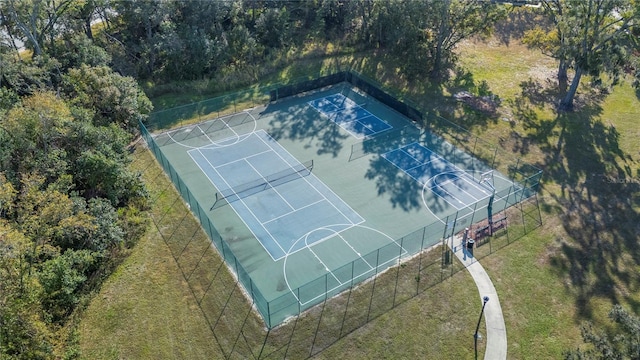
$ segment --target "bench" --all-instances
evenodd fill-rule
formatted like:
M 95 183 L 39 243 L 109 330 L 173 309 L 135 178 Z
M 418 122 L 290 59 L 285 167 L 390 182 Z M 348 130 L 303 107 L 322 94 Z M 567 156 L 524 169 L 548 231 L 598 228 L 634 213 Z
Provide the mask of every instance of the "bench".
M 506 228 L 507 222 L 506 224 L 507 217 L 505 216 L 495 220 L 493 224 L 494 224 L 493 228 L 492 229 L 492 233 L 496 231 L 501 229 Z
M 488 224 L 484 226 L 480 227 L 475 230 L 475 234 L 476 246 L 481 245 L 487 241 L 488 236 L 493 235 L 496 231 L 501 229 L 506 228 L 506 221 L 508 217 L 504 216 L 495 220 L 494 220 L 492 224 Z
M 475 230 L 475 236 L 476 240 L 478 240 L 483 237 L 487 235 L 487 230 L 489 229 L 490 225 L 486 225 Z

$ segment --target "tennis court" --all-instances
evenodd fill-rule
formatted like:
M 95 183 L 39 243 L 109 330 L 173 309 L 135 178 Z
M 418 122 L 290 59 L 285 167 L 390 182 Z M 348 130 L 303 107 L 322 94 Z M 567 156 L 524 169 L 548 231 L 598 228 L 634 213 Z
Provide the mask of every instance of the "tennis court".
M 303 165 L 276 142 L 263 129 L 251 134 L 240 142 L 235 142 L 223 147 L 206 147 L 190 150 L 189 154 L 199 167 L 218 190 L 218 194 L 224 194 L 224 199 L 218 195 L 217 201 L 226 200 L 275 262 L 287 255 L 336 235 L 353 226 L 362 223 L 363 219 L 316 177 L 311 172 L 311 168 Z M 304 242 L 296 241 L 304 237 Z
M 491 169 L 474 165 L 478 161 L 458 150 L 455 161 L 442 154 L 451 153 L 452 145 L 419 128 L 404 116 L 356 89 L 341 84 L 232 114 L 152 135 L 163 163 L 185 198 L 224 257 L 237 274 L 269 326 L 274 326 L 321 301 L 379 273 L 423 249 L 440 243 L 448 215 L 461 213 L 470 221 L 496 197 L 493 208 L 506 207 L 515 186 L 506 176 L 493 171 L 490 186 L 482 182 L 479 175 Z M 368 149 L 362 156 L 353 157 L 354 148 Z M 419 237 L 408 239 L 403 237 L 419 232 Z

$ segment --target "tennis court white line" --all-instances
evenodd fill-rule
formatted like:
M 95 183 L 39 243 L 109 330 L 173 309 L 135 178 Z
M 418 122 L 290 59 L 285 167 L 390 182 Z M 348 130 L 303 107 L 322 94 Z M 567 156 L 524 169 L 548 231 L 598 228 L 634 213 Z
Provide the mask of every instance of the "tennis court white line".
M 283 214 L 279 216 L 264 222 L 264 224 L 267 224 L 282 218 L 290 215 L 298 211 L 315 205 L 320 203 L 324 201 L 329 201 L 326 199 L 321 199 L 314 202 L 308 204 L 299 208 L 291 207 L 292 211 Z
M 201 167 L 199 162 L 192 156 L 190 152 L 188 153 L 192 159 L 207 178 L 213 187 L 217 189 L 212 179 L 208 176 L 206 171 Z M 257 239 L 259 238 L 255 233 L 251 227 L 246 223 L 242 217 L 236 210 L 232 205 L 231 208 L 236 214 L 243 222 L 249 230 L 253 236 Z M 205 155 L 201 153 L 199 149 L 196 149 L 202 156 L 207 162 L 212 169 L 218 173 L 218 176 L 222 178 L 222 180 L 226 182 L 226 181 L 219 173 L 210 163 Z M 275 261 L 271 255 L 271 254 L 262 243 L 261 241 L 258 241 L 262 246 L 265 251 L 269 254 L 271 258 Z M 284 254 L 284 251 L 274 238 L 274 241 L 282 250 Z M 273 239 L 273 236 L 267 231 L 267 232 Z M 243 202 L 244 206 L 247 207 L 245 203 Z M 252 214 L 254 217 L 255 219 L 255 214 Z M 259 222 L 256 217 L 257 222 Z
M 258 173 L 265 183 L 268 188 L 273 189 L 276 193 L 287 205 L 291 209 L 295 210 L 295 207 L 292 206 L 269 182 L 260 172 L 259 170 L 254 167 L 248 159 L 251 157 L 247 157 L 243 160 L 257 173 Z
M 355 223 L 337 207 L 335 203 L 326 197 L 324 193 L 317 188 L 305 177 L 300 177 L 312 188 L 339 213 L 347 220 L 350 221 L 350 226 L 340 231 L 346 231 L 351 227 L 366 221 L 352 209 L 342 200 L 342 204 L 352 211 L 360 220 L 360 222 Z M 267 142 L 260 136 L 254 133 L 254 135 L 270 149 L 226 163 L 219 166 L 227 165 L 232 162 L 245 161 L 255 170 L 255 169 L 246 159 L 253 157 L 257 155 L 272 152 L 289 166 L 292 166 L 291 161 L 286 159 Z M 265 226 L 269 222 L 262 222 L 240 196 L 238 199 L 255 220 L 282 252 L 284 254 L 288 254 L 278 241 Z M 228 182 L 217 169 L 202 152 L 200 149 L 193 149 L 198 151 L 209 165 L 219 176 L 229 189 L 233 189 Z M 231 206 L 240 219 L 244 222 L 256 239 L 260 239 L 240 215 L 233 206 Z M 275 259 L 262 241 L 258 241 L 275 262 L 283 257 Z M 260 131 L 267 137 L 276 142 L 270 135 L 263 131 Z M 319 243 L 324 241 L 328 238 L 323 238 L 313 243 Z M 337 199 L 341 199 L 337 194 L 332 193 Z M 293 213 L 303 208 L 301 208 L 290 212 Z M 325 186 L 326 190 L 332 192 L 329 188 Z M 208 174 L 198 165 L 203 172 Z M 282 199 L 282 194 L 278 194 Z M 298 161 L 292 157 L 292 160 Z M 299 166 L 299 163 L 294 164 Z M 314 176 L 312 173 L 310 176 Z
M 254 218 L 260 225 L 268 235 L 273 240 L 283 253 L 286 252 L 272 234 L 268 231 L 264 225 L 241 197 L 238 197 L 238 201 L 242 203 L 244 207 Z M 207 162 L 218 175 L 227 186 L 232 189 L 232 188 L 225 178 L 216 168 L 209 160 L 205 155 L 200 152 Z M 231 207 L 234 211 L 254 236 L 257 240 L 261 238 L 255 234 L 251 228 L 245 221 L 243 218 L 236 210 L 232 205 Z M 275 262 L 275 260 L 269 251 L 262 242 L 263 241 L 258 241 L 269 255 L 270 255 Z
M 462 169 L 453 163 L 449 161 L 434 151 L 426 147 L 421 144 L 417 144 L 419 145 L 433 154 L 438 158 L 446 162 L 447 163 L 452 165 L 452 166 L 463 174 L 468 176 L 466 171 Z M 487 192 L 485 188 L 480 185 L 473 178 L 473 181 L 467 179 L 475 188 L 486 194 Z
M 320 113 L 324 115 L 331 121 L 337 125 L 357 139 L 361 139 L 372 136 L 394 127 L 386 122 L 355 102 L 351 99 L 342 94 L 335 94 L 309 101 L 308 104 L 310 105 Z M 358 121 L 369 117 L 373 117 L 384 124 L 388 126 L 388 127 L 382 130 L 373 132 L 372 134 L 358 134 L 353 132 L 344 126 L 342 125 L 357 122 L 364 126 L 363 127 L 368 129 L 363 122 Z M 351 107 L 338 107 L 332 100 L 326 100 L 338 109 L 334 111 L 324 111 L 313 103 L 314 101 L 327 99 L 329 96 L 338 95 L 343 98 L 343 103 L 349 99 Z M 347 122 L 340 122 L 336 121 L 338 114 L 346 111 L 351 112 L 357 108 L 364 110 L 368 115 L 351 120 Z M 335 113 L 335 119 L 333 116 Z
M 200 130 L 200 131 L 211 143 L 215 143 L 206 133 L 199 125 L 196 125 L 196 128 Z
M 418 165 L 413 167 L 411 167 L 407 169 L 401 168 L 394 163 L 392 162 L 394 165 L 408 174 L 408 171 L 410 171 L 429 164 L 436 160 L 435 159 L 427 162 L 422 162 L 416 158 L 414 157 L 408 152 L 402 148 L 397 149 L 404 153 L 412 159 L 421 164 Z M 420 183 L 422 183 L 423 182 L 419 181 L 411 175 L 410 176 Z M 384 154 L 383 155 L 384 158 L 388 160 L 386 156 L 384 156 L 385 155 L 391 151 L 388 152 Z M 446 160 L 445 158 L 445 163 L 450 163 Z M 408 146 L 407 144 L 405 147 Z M 391 150 L 394 151 L 396 150 Z
M 443 182 L 435 184 L 439 187 L 441 187 L 448 184 L 452 184 L 457 187 L 458 187 L 460 192 L 466 194 L 474 200 L 473 203 L 477 202 L 479 200 L 483 198 L 477 198 L 471 193 L 463 189 L 462 187 L 455 184 L 454 180 L 450 179 L 447 180 Z M 467 179 L 461 176 L 457 176 L 456 179 L 459 179 L 468 184 L 472 184 Z
M 455 199 L 463 205 L 462 207 L 459 207 L 449 201 L 444 197 L 434 191 L 431 192 L 436 196 L 440 198 L 452 206 L 458 211 L 466 208 L 470 208 L 472 205 L 489 198 L 490 194 L 482 198 L 477 199 L 469 193 L 469 195 L 476 200 L 470 204 L 463 202 L 459 199 L 451 194 L 446 189 L 442 188 L 442 191 L 447 193 L 451 197 Z M 439 183 L 436 183 L 434 179 L 438 176 L 442 174 L 456 174 L 462 170 L 457 170 L 454 172 L 450 172 L 452 171 L 440 173 L 427 180 L 427 183 L 423 184 L 423 187 L 427 185 L 430 180 L 435 186 L 440 187 Z M 456 177 L 460 179 L 464 179 L 463 177 L 458 176 Z M 433 186 L 427 187 L 432 191 Z M 469 182 L 470 181 L 465 179 L 465 181 Z M 464 189 L 460 191 L 465 192 Z
M 236 138 L 239 138 L 240 135 L 234 130 L 229 125 L 229 124 L 223 121 L 223 125 L 224 124 L 226 128 L 235 134 Z M 212 144 L 216 144 L 216 142 L 211 139 L 202 128 L 198 125 L 196 125 L 200 130 L 207 138 Z M 213 123 L 214 123 L 219 120 L 218 119 L 214 119 Z M 222 129 L 218 130 L 216 131 L 222 131 Z
M 459 202 L 458 203 L 462 205 L 462 208 L 457 206 L 446 198 L 441 195 L 437 192 L 433 191 L 433 187 L 430 187 L 430 190 L 437 196 L 441 198 L 452 206 L 458 210 L 462 209 L 463 208 L 467 205 L 448 191 L 437 183 L 434 185 L 439 188 L 443 192 L 449 195 L 449 197 L 454 199 Z
M 245 161 L 245 159 L 255 156 L 260 155 L 274 151 L 272 150 L 274 149 L 269 149 L 267 150 L 255 153 L 249 156 L 247 156 L 230 161 L 214 166 L 212 163 L 211 166 L 216 167 L 221 167 L 229 165 L 240 162 Z M 200 147 L 192 150 L 187 151 L 189 152 L 198 150 L 202 155 L 201 149 L 207 150 L 211 150 L 208 148 L 204 147 Z M 258 174 L 260 174 L 259 171 Z
M 316 245 L 318 245 L 332 238 L 338 234 L 338 235 L 342 232 L 347 231 L 354 227 L 360 224 L 347 223 L 349 224 L 332 224 L 323 226 L 320 228 L 316 228 L 310 231 L 309 233 L 316 231 L 320 229 L 327 229 L 327 227 L 336 226 L 344 227 L 338 231 L 331 229 L 334 233 L 326 236 L 322 238 L 315 240 L 310 246 L 306 245 L 298 249 L 291 251 L 292 247 L 290 249 L 282 258 L 286 258 L 289 255 L 291 255 L 310 247 Z
M 491 196 L 486 196 L 486 197 L 479 199 L 476 203 L 470 204 L 464 207 L 456 210 L 459 211 L 467 209 L 469 212 L 463 215 L 456 216 L 459 221 L 473 215 L 474 213 L 487 208 L 488 204 L 477 207 L 479 203 L 489 198 Z M 501 201 L 505 201 L 505 205 L 509 203 L 508 200 L 511 196 L 513 196 L 517 193 L 523 189 L 512 182 L 511 189 L 513 186 L 514 190 L 513 191 L 509 191 L 504 195 L 499 196 L 493 199 L 495 204 Z M 442 218 L 435 214 L 429 208 L 428 204 L 424 197 L 424 191 L 423 193 L 423 203 L 431 213 L 437 218 L 444 224 L 445 223 Z M 439 174 L 434 176 L 427 180 L 425 185 L 422 185 L 426 188 L 429 183 L 433 181 L 434 178 L 440 174 Z M 441 197 L 437 193 L 431 192 L 433 194 L 442 199 L 446 202 L 455 207 L 453 204 L 449 203 L 446 199 Z M 505 180 L 510 180 L 497 174 L 493 175 Z M 507 187 L 496 192 L 497 194 L 507 189 Z M 449 171 L 449 172 L 440 173 L 442 174 L 449 173 L 456 173 L 459 171 L 453 172 Z M 472 207 L 472 205 L 476 205 L 476 207 Z M 516 204 L 519 201 L 515 201 Z
M 190 129 L 189 131 L 193 131 L 195 127 L 199 127 L 201 124 L 205 124 L 209 122 L 223 121 L 224 125 L 231 129 L 227 122 L 221 120 L 223 119 L 235 116 L 241 113 L 244 113 L 251 117 L 254 123 L 254 132 L 256 127 L 256 119 L 252 114 L 245 110 L 238 113 L 227 115 L 209 120 L 199 124 L 193 125 L 186 125 L 177 129 L 172 130 L 156 135 L 151 135 L 154 139 L 160 136 L 165 135 L 174 143 L 186 148 L 194 150 L 196 149 L 203 148 L 211 147 L 213 145 L 220 148 L 220 145 L 212 140 L 207 136 L 211 144 L 200 146 L 192 146 L 184 144 L 180 141 L 176 140 L 171 134 L 176 134 L 185 130 Z M 236 134 L 236 138 L 240 138 L 241 135 L 237 134 L 233 129 L 232 131 Z
M 340 280 L 336 277 L 334 273 L 330 271 L 328 267 L 313 250 L 312 247 L 308 246 L 305 241 L 306 246 L 318 261 L 323 265 L 325 269 L 336 281 L 336 282 L 340 283 Z
M 368 270 L 355 276 L 347 282 L 341 282 L 337 280 L 338 285 L 335 286 L 329 289 L 324 293 L 317 296 L 305 302 L 301 302 L 297 297 L 294 292 L 291 292 L 298 301 L 302 307 L 316 300 L 327 296 L 326 294 L 334 291 L 350 283 L 357 283 L 359 278 L 367 276 L 370 273 L 376 270 L 376 268 L 372 268 Z M 382 267 L 392 262 L 396 262 L 399 257 L 394 258 L 389 260 L 378 265 L 378 268 Z M 335 279 L 335 275 L 331 275 L 334 277 Z
M 414 142 L 397 149 L 392 150 L 382 155 L 386 159 L 413 179 L 424 187 L 427 184 L 407 172 L 409 171 L 428 164 L 436 160 L 435 159 L 430 161 L 406 170 L 400 167 L 394 162 L 388 159 L 385 155 L 393 151 L 399 150 L 403 152 L 412 159 L 418 162 L 421 162 L 404 149 L 415 144 L 425 150 L 428 151 L 429 155 L 433 155 L 437 159 L 444 162 L 447 166 L 451 166 L 465 176 L 467 173 L 454 164 L 430 149 L 417 142 Z M 434 181 L 435 185 L 452 198 L 459 202 L 464 207 L 459 207 L 449 201 L 445 198 L 441 196 L 436 192 L 432 192 L 458 210 L 470 206 L 456 197 L 440 185 Z M 480 190 L 483 194 L 488 194 L 485 188 L 475 182 L 470 180 L 464 176 L 460 176 L 456 174 L 456 177 L 464 181 L 469 184 L 474 188 Z M 475 200 L 475 202 L 485 199 L 487 197 L 478 199 L 470 193 L 464 190 L 460 190 L 465 193 L 466 193 Z M 437 175 L 435 175 L 430 180 L 435 179 Z M 451 171 L 446 173 L 452 173 Z
M 442 191 L 448 194 L 452 198 L 456 199 L 459 203 L 463 205 L 461 208 L 457 206 L 446 198 L 441 195 L 437 192 L 433 191 L 433 186 L 439 187 L 439 183 L 435 183 L 433 179 L 442 174 L 446 174 L 448 173 L 453 174 L 454 172 L 449 171 L 447 172 L 442 172 L 435 175 L 428 179 L 424 183 L 418 179 L 409 174 L 407 174 L 417 182 L 423 186 L 424 189 L 430 181 L 435 185 L 427 186 L 435 196 L 443 200 L 447 203 L 453 207 L 458 211 L 467 207 L 470 206 L 460 200 L 447 191 L 446 189 L 442 188 Z
M 333 202 L 327 199 L 323 192 L 318 189 L 312 184 L 308 181 L 307 177 L 303 177 L 304 181 L 310 186 L 312 187 L 324 198 L 345 218 L 349 221 L 349 217 L 340 210 L 336 206 Z M 354 214 L 356 214 L 361 221 L 357 223 L 350 222 L 355 225 L 360 224 L 365 221 L 360 215 L 349 206 L 346 202 L 342 201 L 343 204 Z M 328 192 L 333 194 L 336 198 L 341 200 L 341 198 L 327 186 L 324 187 Z M 290 166 L 292 166 L 290 162 L 283 158 L 278 152 L 274 151 L 282 160 Z M 276 142 L 276 140 L 272 138 L 269 134 L 265 132 L 266 136 Z M 315 176 L 312 172 L 309 176 Z M 259 138 L 264 142 L 264 138 L 263 140 L 260 136 Z M 321 181 L 318 179 L 319 183 Z M 269 144 L 266 145 L 270 146 Z
M 370 227 L 359 225 L 362 227 L 378 233 L 387 238 L 390 239 L 390 243 L 396 244 L 400 250 L 398 255 L 382 263 L 378 264 L 377 268 L 373 266 L 358 252 L 347 242 L 341 233 L 327 227 L 323 227 L 313 230 L 325 230 L 335 232 L 328 237 L 339 236 L 344 243 L 348 245 L 361 260 L 366 263 L 369 268 L 370 269 L 354 276 L 347 281 L 341 282 L 337 276 L 330 270 L 328 268 L 311 248 L 319 242 L 315 242 L 310 245 L 305 241 L 305 248 L 309 248 L 328 273 L 336 280 L 337 285 L 329 289 L 313 298 L 309 299 L 308 301 L 302 302 L 293 290 L 294 290 L 288 280 L 285 272 L 284 280 L 291 293 L 296 299 L 301 306 L 303 306 L 314 301 L 319 298 L 326 297 L 328 293 L 332 292 L 339 288 L 349 284 L 357 283 L 359 278 L 364 277 L 381 267 L 388 268 L 387 264 L 400 260 L 401 258 L 409 252 L 401 246 L 395 239 L 380 231 Z M 284 261 L 284 268 L 286 268 L 287 254 Z M 349 224 L 336 224 L 338 226 L 347 225 Z M 372 252 L 365 254 L 366 255 Z
M 366 263 L 370 270 L 372 270 L 375 268 L 364 258 L 363 258 L 361 254 L 348 242 L 342 237 L 341 236 L 342 241 L 361 259 L 362 259 L 363 262 Z

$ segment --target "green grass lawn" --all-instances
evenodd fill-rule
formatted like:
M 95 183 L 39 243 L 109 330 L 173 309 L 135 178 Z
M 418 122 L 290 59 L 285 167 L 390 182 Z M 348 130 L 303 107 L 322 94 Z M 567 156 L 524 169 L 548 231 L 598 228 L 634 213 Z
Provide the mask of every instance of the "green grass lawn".
M 82 358 L 91 359 L 214 359 L 222 357 L 219 349 L 211 337 L 211 332 L 169 249 L 154 226 L 149 226 L 149 231 L 136 246 L 131 255 L 104 284 L 100 292 L 83 313 L 79 329 Z M 148 150 L 139 150 L 133 154 L 136 160 L 132 165 L 140 171 L 145 171 L 145 180 L 154 198 L 165 197 L 172 189 Z M 154 177 L 161 177 L 164 181 L 154 182 Z M 161 202 L 156 200 L 155 207 L 160 208 Z
M 605 329 L 610 325 L 606 315 L 613 304 L 619 303 L 636 313 L 640 310 L 637 272 L 639 268 L 637 236 L 640 210 L 639 144 L 637 138 L 639 132 L 640 102 L 628 81 L 616 87 L 604 98 L 587 103 L 572 114 L 556 114 L 550 105 L 536 102 L 539 98 L 525 93 L 525 87 L 514 86 L 530 77 L 541 86 L 534 95 L 553 93 L 553 82 L 532 74 L 553 74 L 555 64 L 517 44 L 508 46 L 477 42 L 472 46 L 463 48 L 461 60 L 477 81 L 486 80 L 493 92 L 504 99 L 502 112 L 512 117 L 512 124 L 498 121 L 480 132 L 488 137 L 492 135 L 506 148 L 511 148 L 532 163 L 545 169 L 544 187 L 541 196 L 543 207 L 543 227 L 525 239 L 483 260 L 501 297 L 509 338 L 509 358 L 519 359 L 538 358 L 559 358 L 564 350 L 581 345 L 579 326 L 585 321 L 592 321 Z M 593 98 L 586 79 L 578 98 Z
M 579 325 L 586 319 L 607 327 L 606 315 L 613 303 L 619 303 L 635 312 L 640 312 L 640 247 L 637 243 L 640 221 L 640 147 L 639 136 L 640 102 L 628 83 L 615 87 L 610 94 L 580 108 L 573 114 L 556 114 L 546 100 L 553 92 L 554 62 L 512 40 L 508 45 L 494 41 L 468 41 L 459 48 L 462 65 L 476 86 L 485 82 L 488 89 L 503 100 L 498 115 L 484 120 L 477 126 L 461 112 L 456 102 L 448 102 L 455 120 L 470 125 L 471 130 L 545 170 L 544 185 L 540 195 L 543 223 L 542 227 L 481 260 L 496 286 L 506 321 L 509 359 L 561 359 L 563 351 L 582 345 Z M 173 257 L 175 251 L 152 226 L 148 234 L 135 248 L 131 256 L 106 283 L 84 312 L 79 326 L 82 357 L 89 359 L 140 358 L 221 358 L 232 352 L 236 358 L 256 356 L 260 338 L 265 332 L 238 292 L 232 290 L 233 279 L 224 267 L 212 267 L 217 280 L 211 282 L 213 290 L 226 294 L 227 304 L 198 303 L 192 292 L 196 277 L 208 278 L 209 274 L 194 273 L 187 282 Z M 473 359 L 472 334 L 478 314 L 477 291 L 470 277 L 463 270 L 340 338 L 332 333 L 323 351 L 297 346 L 291 346 L 285 356 L 291 358 L 396 358 Z M 154 200 L 154 214 L 162 217 L 161 232 L 168 232 L 185 221 L 172 210 L 185 206 L 172 195 L 173 190 L 147 150 L 134 152 L 135 166 L 144 173 Z M 373 58 L 342 57 L 336 60 L 319 60 L 285 68 L 281 77 L 290 77 L 304 72 L 347 63 L 366 75 L 389 77 L 384 60 Z M 277 345 L 290 339 L 285 333 L 294 327 L 302 335 L 324 334 L 321 329 L 305 328 L 306 318 L 318 316 L 319 308 L 270 334 L 276 339 L 268 345 L 267 358 L 282 358 L 286 354 Z M 249 324 L 244 332 L 228 342 L 215 338 L 210 328 L 221 329 L 207 311 L 231 317 L 230 324 Z M 453 81 L 431 94 L 416 96 L 435 103 L 459 87 Z M 406 94 L 426 88 L 384 80 Z M 580 96 L 591 99 L 588 88 L 582 87 Z M 307 336 L 300 335 L 292 340 L 304 345 Z M 248 343 L 250 348 L 241 348 L 239 343 Z M 248 340 L 238 342 L 240 335 Z

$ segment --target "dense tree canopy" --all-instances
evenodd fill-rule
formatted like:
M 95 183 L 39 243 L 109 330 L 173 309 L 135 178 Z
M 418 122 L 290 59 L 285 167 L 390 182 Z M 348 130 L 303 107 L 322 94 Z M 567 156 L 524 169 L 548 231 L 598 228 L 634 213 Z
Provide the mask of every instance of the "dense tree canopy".
M 66 339 L 58 336 L 57 332 L 80 302 L 98 283 L 101 274 L 107 271 L 143 233 L 146 221 L 139 216 L 146 206 L 146 190 L 139 176 L 129 169 L 128 145 L 135 135 L 138 123 L 151 109 L 151 104 L 133 78 L 120 75 L 110 68 L 111 56 L 105 49 L 93 42 L 88 23 L 98 7 L 99 1 L 65 1 L 55 2 L 35 0 L 0 2 L 0 35 L 0 233 L 0 358 L 41 359 L 60 357 L 56 349 L 61 349 Z M 19 43 L 31 52 L 31 58 L 19 52 Z

